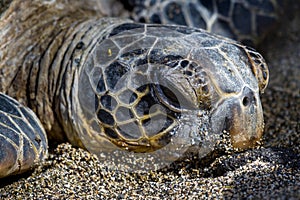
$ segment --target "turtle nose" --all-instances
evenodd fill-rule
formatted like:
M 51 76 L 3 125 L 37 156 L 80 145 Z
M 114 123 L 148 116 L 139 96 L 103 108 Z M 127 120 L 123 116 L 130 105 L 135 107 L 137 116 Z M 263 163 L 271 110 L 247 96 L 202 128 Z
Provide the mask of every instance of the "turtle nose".
M 261 138 L 263 131 L 264 124 L 263 121 L 263 114 L 261 104 L 257 93 L 256 93 L 247 86 L 243 88 L 242 92 L 238 98 L 241 103 L 233 104 L 233 108 L 230 122 L 231 122 L 231 126 L 229 126 L 229 131 L 232 137 L 233 146 L 238 148 L 245 149 L 245 148 L 255 146 L 256 142 Z
M 242 94 L 242 103 L 244 107 L 249 107 L 250 105 L 254 105 L 258 102 L 256 102 L 256 98 L 254 93 L 250 88 L 246 87 L 244 87 Z

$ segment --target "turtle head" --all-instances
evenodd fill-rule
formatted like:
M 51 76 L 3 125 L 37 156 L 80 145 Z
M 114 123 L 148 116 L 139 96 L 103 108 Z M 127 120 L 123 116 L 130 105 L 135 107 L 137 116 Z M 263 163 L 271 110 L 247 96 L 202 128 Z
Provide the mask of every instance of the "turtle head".
M 80 138 L 85 146 L 92 146 L 96 149 L 94 152 L 107 147 L 114 148 L 118 147 L 136 152 L 148 152 L 163 148 L 177 137 L 181 141 L 188 139 L 193 142 L 194 137 L 200 140 L 207 135 L 201 133 L 212 131 L 212 135 L 221 135 L 224 130 L 230 133 L 233 147 L 246 148 L 254 145 L 256 141 L 260 139 L 263 131 L 263 115 L 259 95 L 267 83 L 267 77 L 266 73 L 260 73 L 259 68 L 251 67 L 258 63 L 250 59 L 253 53 L 246 52 L 244 47 L 237 44 L 233 41 L 211 35 L 201 30 L 174 26 L 150 25 L 127 23 L 114 28 L 107 37 L 103 37 L 94 45 L 79 72 L 79 79 L 73 84 L 79 88 L 74 92 L 79 95 L 74 101 L 74 114 L 72 118 L 76 124 Z

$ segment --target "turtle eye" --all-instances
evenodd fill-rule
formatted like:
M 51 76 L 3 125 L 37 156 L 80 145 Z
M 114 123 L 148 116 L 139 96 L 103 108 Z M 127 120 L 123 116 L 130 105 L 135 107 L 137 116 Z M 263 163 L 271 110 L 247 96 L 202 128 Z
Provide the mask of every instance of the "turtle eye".
M 253 49 L 248 47 L 247 46 L 245 50 L 252 65 L 252 71 L 258 82 L 259 88 L 261 93 L 263 93 L 268 84 L 269 80 L 269 71 L 266 63 L 263 57 L 257 52 Z
M 180 109 L 181 107 L 179 100 L 175 94 L 172 90 L 166 87 L 161 85 L 157 85 L 156 88 L 160 97 L 167 103 L 171 106 L 176 108 Z
M 267 86 L 269 79 L 269 73 L 268 68 L 265 62 L 264 61 L 260 61 L 262 62 L 257 66 L 258 70 L 258 74 L 257 77 L 258 75 L 259 87 L 262 94 Z
M 195 109 L 195 105 L 188 95 L 188 93 L 184 93 L 182 92 L 174 86 L 166 86 L 156 84 L 155 88 L 158 97 L 161 102 L 171 109 L 180 112 L 182 109 L 191 110 Z

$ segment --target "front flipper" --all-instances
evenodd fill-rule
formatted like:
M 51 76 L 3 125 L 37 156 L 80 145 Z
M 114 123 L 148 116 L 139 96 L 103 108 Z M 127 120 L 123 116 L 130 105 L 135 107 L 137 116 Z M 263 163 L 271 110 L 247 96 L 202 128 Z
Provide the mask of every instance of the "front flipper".
M 23 106 L 15 100 L 0 92 L 0 178 L 8 176 L 12 174 L 16 174 L 21 173 L 31 168 L 37 163 L 43 160 L 47 155 L 47 139 L 46 134 L 41 124 L 36 116 L 32 111 L 27 108 Z

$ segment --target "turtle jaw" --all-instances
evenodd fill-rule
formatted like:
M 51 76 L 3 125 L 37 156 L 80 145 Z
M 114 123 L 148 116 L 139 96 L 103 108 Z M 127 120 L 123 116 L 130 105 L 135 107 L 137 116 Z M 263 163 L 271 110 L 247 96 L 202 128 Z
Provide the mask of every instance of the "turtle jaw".
M 218 107 L 212 114 L 211 121 L 212 119 L 212 129 L 215 133 L 218 132 L 227 131 L 230 135 L 231 143 L 233 148 L 242 150 L 250 148 L 255 147 L 262 136 L 264 127 L 263 114 L 261 103 L 259 97 L 259 93 L 253 91 L 246 86 L 241 93 L 235 96 L 231 96 L 230 98 L 224 99 Z

